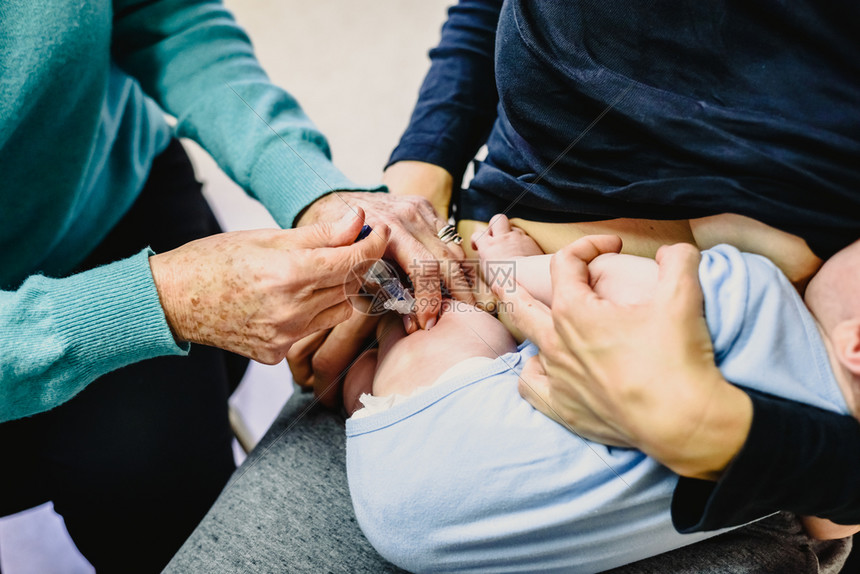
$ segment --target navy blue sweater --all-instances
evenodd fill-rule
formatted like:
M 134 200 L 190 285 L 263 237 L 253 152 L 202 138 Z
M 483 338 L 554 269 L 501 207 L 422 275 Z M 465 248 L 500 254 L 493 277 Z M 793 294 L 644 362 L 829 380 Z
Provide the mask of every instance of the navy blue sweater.
M 420 160 L 442 166 L 458 180 L 480 146 L 486 142 L 489 152 L 470 185 L 456 200 L 459 217 L 487 221 L 495 212 L 542 221 L 582 221 L 626 217 L 681 219 L 727 212 L 741 213 L 802 237 L 822 259 L 860 237 L 860 51 L 860 6 L 852 2 L 745 2 L 656 1 L 642 6 L 616 0 L 549 2 L 530 0 L 463 0 L 451 9 L 409 126 L 389 161 Z M 675 494 L 672 517 L 681 531 L 708 530 L 739 524 L 779 509 L 826 517 L 842 523 L 860 523 L 860 492 L 853 485 L 860 472 L 860 425 L 853 419 L 761 395 L 753 395 L 754 423 L 744 448 L 718 483 L 681 479 Z

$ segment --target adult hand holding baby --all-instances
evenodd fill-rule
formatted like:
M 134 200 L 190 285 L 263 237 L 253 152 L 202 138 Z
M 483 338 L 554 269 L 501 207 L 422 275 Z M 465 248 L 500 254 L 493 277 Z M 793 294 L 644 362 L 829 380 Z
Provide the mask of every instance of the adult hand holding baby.
M 327 329 L 350 317 L 354 309 L 347 298 L 359 290 L 362 265 L 369 265 L 384 254 L 389 233 L 387 227 L 378 225 L 366 239 L 355 242 L 364 222 L 364 213 L 359 207 L 339 221 L 317 224 L 293 230 L 260 230 L 225 233 L 203 238 L 150 258 L 150 265 L 167 321 L 176 339 L 219 347 L 268 364 L 278 364 L 295 341 L 318 330 Z
M 662 247 L 657 254 L 659 269 L 658 285 L 654 299 L 638 305 L 620 305 L 597 296 L 589 282 L 588 263 L 601 253 L 620 252 L 621 240 L 613 236 L 591 236 L 578 240 L 557 253 L 552 260 L 551 269 L 554 296 L 551 309 L 531 297 L 521 286 L 515 290 L 496 290 L 499 298 L 512 303 L 511 316 L 515 325 L 540 347 L 540 355 L 526 366 L 520 382 L 520 393 L 536 408 L 582 436 L 609 444 L 637 447 L 681 475 L 715 480 L 743 445 L 751 425 L 752 405 L 747 395 L 726 382 L 715 365 L 712 346 L 703 314 L 703 298 L 698 279 L 699 252 L 688 243 Z

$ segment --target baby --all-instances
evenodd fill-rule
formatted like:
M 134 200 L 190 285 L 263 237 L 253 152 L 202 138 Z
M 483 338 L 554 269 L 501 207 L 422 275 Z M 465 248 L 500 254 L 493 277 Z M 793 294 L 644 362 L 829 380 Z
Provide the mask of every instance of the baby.
M 637 450 L 608 447 L 581 439 L 535 410 L 518 395 L 517 383 L 525 361 L 538 351 L 528 342 L 518 347 L 500 321 L 470 306 L 447 301 L 436 327 L 406 336 L 398 318 L 388 317 L 380 324 L 380 348 L 362 356 L 347 376 L 343 395 L 348 410 L 365 404 L 347 422 L 347 468 L 356 516 L 369 540 L 383 556 L 409 571 L 527 571 L 596 572 L 652 556 L 720 533 L 680 534 L 673 529 L 669 509 L 677 476 Z M 860 381 L 860 306 L 847 275 L 860 269 L 860 241 L 831 257 L 808 286 L 805 300 L 819 321 L 815 321 L 789 282 L 769 260 L 722 245 L 703 253 L 700 271 L 708 326 L 713 339 L 717 363 L 727 380 L 746 387 L 842 413 L 855 412 Z M 547 258 L 531 240 L 501 216 L 484 235 L 474 238 L 486 276 L 500 278 L 500 261 L 514 261 L 518 282 L 549 304 L 551 296 Z M 597 257 L 589 266 L 592 285 L 601 297 L 634 304 L 650 297 L 656 280 L 657 263 L 645 258 L 614 254 Z

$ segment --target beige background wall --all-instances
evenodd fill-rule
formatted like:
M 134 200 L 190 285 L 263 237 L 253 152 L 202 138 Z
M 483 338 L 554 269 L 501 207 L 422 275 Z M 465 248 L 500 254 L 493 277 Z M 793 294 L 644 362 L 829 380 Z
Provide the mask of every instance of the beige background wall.
M 444 0 L 227 0 L 226 4 L 249 33 L 261 62 L 273 80 L 293 94 L 328 138 L 338 167 L 357 183 L 369 184 L 378 183 L 382 168 L 406 125 L 422 79 L 429 66 L 427 52 L 437 41 L 449 2 Z M 220 217 L 231 229 L 257 227 L 263 222 L 273 225 L 259 206 L 232 192 L 233 186 L 204 154 L 195 154 L 195 160 Z

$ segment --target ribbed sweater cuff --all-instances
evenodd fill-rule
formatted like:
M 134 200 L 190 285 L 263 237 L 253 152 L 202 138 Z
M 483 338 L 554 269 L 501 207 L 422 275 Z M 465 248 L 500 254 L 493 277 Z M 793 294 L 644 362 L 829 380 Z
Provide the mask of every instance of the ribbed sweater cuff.
M 149 264 L 149 256 L 154 253 L 146 248 L 133 257 L 71 276 L 59 282 L 62 288 L 51 294 L 55 310 L 57 335 L 71 351 L 69 358 L 83 377 L 93 378 L 126 365 L 158 356 L 187 354 L 188 346 L 181 347 L 175 341 L 164 316 Z
M 301 211 L 318 198 L 333 191 L 386 191 L 385 186 L 367 187 L 357 186 L 335 167 L 324 152 L 312 143 L 292 144 L 289 148 L 280 141 L 268 147 L 260 157 L 254 167 L 251 176 L 251 192 L 270 212 L 281 227 L 290 228 Z

